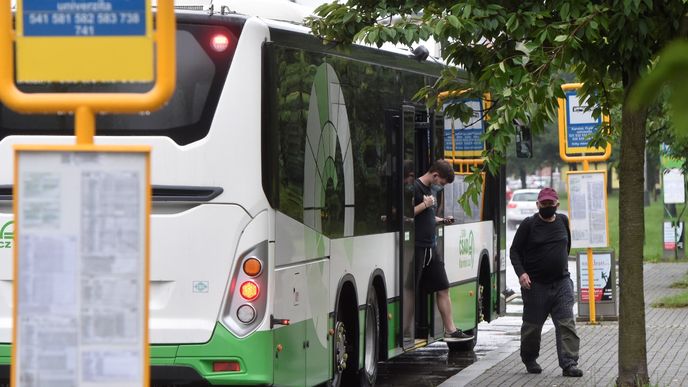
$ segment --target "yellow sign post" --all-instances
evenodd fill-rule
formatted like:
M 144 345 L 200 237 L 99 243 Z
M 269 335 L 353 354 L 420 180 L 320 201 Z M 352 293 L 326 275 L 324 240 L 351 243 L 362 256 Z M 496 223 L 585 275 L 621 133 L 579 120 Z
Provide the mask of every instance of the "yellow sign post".
M 50 0 L 23 0 L 17 2 L 16 25 L 17 82 L 92 82 L 97 81 L 112 82 L 153 81 L 153 49 L 152 20 L 150 0 L 107 1 L 103 0 L 82 1 Z
M 118 386 L 149 385 L 148 304 L 150 189 L 150 146 L 94 146 L 95 115 L 99 113 L 134 113 L 159 109 L 173 95 L 176 77 L 175 48 L 176 25 L 173 0 L 159 1 L 154 32 L 150 0 L 114 1 L 18 0 L 15 31 L 9 0 L 0 0 L 0 99 L 5 106 L 21 113 L 74 113 L 76 145 L 67 146 L 15 145 L 14 226 L 14 304 L 11 385 L 19 386 L 39 375 L 57 383 Z M 25 93 L 17 87 L 18 83 L 74 82 L 149 82 L 156 79 L 150 90 L 143 93 Z M 123 332 L 96 330 L 97 320 L 114 314 L 124 322 Z M 35 363 L 44 352 L 65 358 L 65 366 L 54 370 Z M 25 336 L 44 328 L 47 340 Z M 111 235 L 129 238 L 118 242 L 108 239 Z M 45 262 L 51 262 L 57 269 L 47 272 Z M 55 346 L 49 340 L 53 337 L 64 346 Z M 44 315 L 32 316 L 36 310 L 44 310 Z M 31 309 L 39 304 L 49 308 Z M 27 288 L 39 294 L 26 294 Z M 98 366 L 107 362 L 111 367 Z
M 157 11 L 156 23 L 157 29 L 152 35 L 156 44 L 155 56 L 156 60 L 155 70 L 156 81 L 152 89 L 144 93 L 25 93 L 19 90 L 14 81 L 15 66 L 14 43 L 15 32 L 12 28 L 12 16 L 9 0 L 1 0 L 0 5 L 0 100 L 8 107 L 18 112 L 31 113 L 70 112 L 75 113 L 76 139 L 77 144 L 92 144 L 95 131 L 95 113 L 131 113 L 154 110 L 160 107 L 170 98 L 174 91 L 176 66 L 175 61 L 175 22 L 173 0 L 160 2 Z M 87 42 L 92 37 L 83 37 L 74 39 L 83 39 Z M 89 57 L 82 57 L 83 61 L 88 61 Z M 87 43 L 84 49 L 89 49 Z M 18 67 L 16 72 L 22 72 Z
M 602 120 L 595 120 L 587 111 L 587 107 L 581 106 L 575 92 L 583 85 L 579 83 L 561 85 L 567 98 L 560 98 L 558 114 L 559 130 L 559 144 L 560 156 L 563 161 L 570 163 L 582 162 L 584 172 L 590 171 L 589 163 L 605 161 L 611 156 L 611 143 L 604 149 L 587 147 L 588 136 L 598 129 L 603 122 L 609 122 L 609 118 L 603 115 Z M 589 284 L 594 284 L 594 266 L 592 245 L 587 248 L 587 256 Z M 590 324 L 596 324 L 594 285 L 589 298 Z M 606 186 L 604 186 L 605 198 L 604 202 L 606 203 Z M 604 245 L 608 245 L 608 241 L 605 237 Z M 607 220 L 605 216 L 605 230 L 607 227 Z M 571 211 L 571 205 L 568 210 Z

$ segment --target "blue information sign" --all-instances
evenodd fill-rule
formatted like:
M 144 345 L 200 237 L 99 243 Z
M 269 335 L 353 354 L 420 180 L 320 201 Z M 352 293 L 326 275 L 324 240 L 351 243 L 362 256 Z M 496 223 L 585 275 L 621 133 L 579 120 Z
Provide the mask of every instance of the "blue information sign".
M 484 143 L 481 137 L 485 131 L 483 115 L 483 105 L 481 99 L 468 99 L 463 102 L 473 109 L 473 114 L 469 121 L 464 123 L 459 120 L 455 120 L 445 116 L 444 135 L 444 147 L 445 151 L 466 152 L 481 152 L 484 148 Z M 452 130 L 454 134 L 454 142 L 452 145 Z M 445 106 L 449 104 L 445 102 Z
M 600 118 L 596 119 L 592 117 L 592 111 L 585 111 L 589 106 L 582 105 L 575 91 L 566 92 L 566 118 L 567 148 L 580 148 L 587 149 L 590 137 L 600 126 L 601 122 Z
M 23 36 L 43 37 L 74 36 L 146 36 L 146 0 L 23 0 Z

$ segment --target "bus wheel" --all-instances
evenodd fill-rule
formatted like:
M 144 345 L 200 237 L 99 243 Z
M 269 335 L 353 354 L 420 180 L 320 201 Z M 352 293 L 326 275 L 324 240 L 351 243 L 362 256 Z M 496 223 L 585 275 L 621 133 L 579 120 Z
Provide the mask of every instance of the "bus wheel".
M 342 386 L 343 374 L 347 367 L 348 353 L 346 349 L 347 345 L 346 332 L 346 328 L 343 322 L 337 320 L 334 330 L 334 373 L 331 385 L 333 387 L 338 387 Z
M 482 318 L 483 292 L 483 286 L 479 284 L 477 293 L 476 302 L 476 318 L 475 325 L 474 329 L 469 330 L 464 333 L 474 336 L 472 340 L 463 342 L 447 342 L 450 351 L 454 352 L 465 351 L 469 351 L 473 350 L 477 342 L 478 334 L 478 325 Z
M 357 337 L 355 321 L 353 315 L 349 314 L 336 318 L 333 341 L 333 374 L 332 379 L 329 385 L 333 387 L 346 387 L 358 385 L 357 376 L 357 350 L 355 344 Z
M 368 293 L 368 298 L 366 307 L 365 328 L 364 367 L 360 373 L 360 386 L 374 386 L 377 375 L 379 358 L 380 312 L 376 290 L 373 288 Z

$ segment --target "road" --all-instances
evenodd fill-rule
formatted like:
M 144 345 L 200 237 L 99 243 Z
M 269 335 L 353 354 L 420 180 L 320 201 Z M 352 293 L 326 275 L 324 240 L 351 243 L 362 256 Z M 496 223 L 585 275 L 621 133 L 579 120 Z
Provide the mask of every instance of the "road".
M 489 323 L 483 322 L 479 324 L 478 341 L 474 351 L 454 353 L 450 352 L 444 342 L 434 343 L 427 347 L 406 353 L 380 365 L 376 385 L 380 387 L 426 387 L 436 386 L 475 362 L 479 362 L 491 352 L 508 345 L 515 345 L 520 339 L 520 332 L 522 305 L 519 297 L 507 305 L 507 314 Z M 507 258 L 507 288 L 511 288 L 520 294 L 520 289 L 517 277 Z M 576 266 L 574 261 L 569 261 L 569 270 L 575 286 L 576 272 Z M 507 252 L 510 247 L 515 231 L 510 228 L 507 232 Z M 551 325 L 552 321 L 548 320 L 547 325 Z M 577 311 L 576 305 L 573 312 Z

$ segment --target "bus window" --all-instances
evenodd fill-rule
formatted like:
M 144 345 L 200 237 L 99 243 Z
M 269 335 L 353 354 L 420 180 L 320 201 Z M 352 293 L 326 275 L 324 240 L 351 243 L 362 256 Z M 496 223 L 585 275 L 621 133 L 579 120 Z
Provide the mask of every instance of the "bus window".
M 191 25 L 180 24 L 177 33 L 177 75 L 175 92 L 169 102 L 162 108 L 156 111 L 137 114 L 110 114 L 97 116 L 96 126 L 98 135 L 147 135 L 168 136 L 181 145 L 196 141 L 206 136 L 209 130 L 223 83 L 230 65 L 239 32 L 240 25 L 232 29 L 221 26 Z M 19 114 L 1 105 L 0 110 L 0 139 L 12 135 L 73 135 L 74 131 L 73 115 L 63 114 Z M 44 92 L 68 93 L 79 92 L 145 92 L 153 87 L 152 83 L 48 83 L 44 84 L 21 84 L 17 86 L 26 93 Z M 212 48 L 213 38 L 219 35 L 226 36 L 229 40 L 229 45 L 221 54 Z

